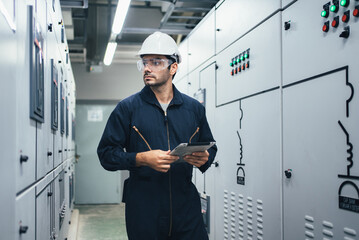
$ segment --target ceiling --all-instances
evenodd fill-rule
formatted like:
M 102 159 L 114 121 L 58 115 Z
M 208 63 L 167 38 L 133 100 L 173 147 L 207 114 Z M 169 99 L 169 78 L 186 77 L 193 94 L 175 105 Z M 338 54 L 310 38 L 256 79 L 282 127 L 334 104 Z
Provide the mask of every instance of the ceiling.
M 155 31 L 161 31 L 170 34 L 175 40 L 179 44 L 212 8 L 219 0 L 132 0 L 128 12 L 122 32 L 115 38 L 118 44 L 113 61 L 115 63 L 132 63 L 136 61 L 136 55 L 142 43 L 147 36 Z M 117 0 L 60 0 L 62 9 L 71 62 L 74 63 L 84 63 L 88 65 L 102 65 L 104 55 L 111 33 L 112 23 L 117 5 Z

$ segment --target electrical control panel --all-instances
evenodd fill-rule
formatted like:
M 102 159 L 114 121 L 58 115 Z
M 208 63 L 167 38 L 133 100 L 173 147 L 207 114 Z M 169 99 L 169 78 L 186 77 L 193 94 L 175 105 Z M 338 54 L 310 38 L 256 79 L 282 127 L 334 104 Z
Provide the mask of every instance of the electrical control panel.
M 217 105 L 221 105 L 247 97 L 257 93 L 275 88 L 279 88 L 281 81 L 281 71 L 280 60 L 281 56 L 280 33 L 280 23 L 281 15 L 278 13 L 259 26 L 254 30 L 250 32 L 218 54 L 216 58 L 218 64 L 216 94 L 217 92 Z M 255 39 L 266 39 L 266 41 L 258 41 Z

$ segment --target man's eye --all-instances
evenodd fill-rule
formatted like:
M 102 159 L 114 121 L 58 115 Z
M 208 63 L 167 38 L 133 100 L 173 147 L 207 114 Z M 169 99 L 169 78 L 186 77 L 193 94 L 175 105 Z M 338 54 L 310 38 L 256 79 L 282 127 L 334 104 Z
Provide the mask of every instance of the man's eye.
M 159 61 L 153 61 L 154 66 L 159 66 L 161 62 Z

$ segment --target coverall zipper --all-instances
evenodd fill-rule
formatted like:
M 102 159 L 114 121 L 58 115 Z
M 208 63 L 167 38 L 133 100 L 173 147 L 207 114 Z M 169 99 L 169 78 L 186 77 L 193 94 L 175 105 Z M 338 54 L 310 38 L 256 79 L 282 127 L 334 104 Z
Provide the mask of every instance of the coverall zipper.
M 172 228 L 172 209 L 173 211 L 172 202 L 172 198 L 171 181 L 171 172 L 169 169 L 169 189 L 170 205 L 170 223 L 168 236 L 170 237 L 171 236 Z M 168 128 L 168 124 L 167 111 L 164 111 L 165 120 L 167 133 L 168 147 L 169 150 L 171 150 L 170 145 L 169 132 Z

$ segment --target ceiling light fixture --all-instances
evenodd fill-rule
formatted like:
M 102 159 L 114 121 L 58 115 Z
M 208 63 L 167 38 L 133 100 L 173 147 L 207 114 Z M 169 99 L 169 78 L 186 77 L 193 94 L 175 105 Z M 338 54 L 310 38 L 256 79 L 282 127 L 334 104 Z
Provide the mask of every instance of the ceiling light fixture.
M 113 24 L 112 29 L 112 33 L 117 34 L 119 34 L 121 31 L 123 27 L 124 23 L 129 7 L 131 0 L 119 0 L 118 3 L 116 10 Z
M 130 4 L 131 0 L 118 0 L 118 2 L 115 14 L 113 23 L 111 36 L 106 48 L 106 50 L 104 58 L 104 64 L 108 66 L 111 64 L 117 45 L 116 40 L 115 42 L 116 37 L 122 30 Z
M 115 42 L 110 42 L 107 44 L 106 51 L 104 58 L 104 64 L 108 66 L 111 64 L 116 48 L 117 47 L 117 43 Z

